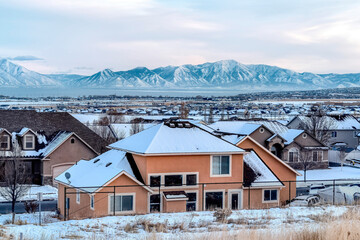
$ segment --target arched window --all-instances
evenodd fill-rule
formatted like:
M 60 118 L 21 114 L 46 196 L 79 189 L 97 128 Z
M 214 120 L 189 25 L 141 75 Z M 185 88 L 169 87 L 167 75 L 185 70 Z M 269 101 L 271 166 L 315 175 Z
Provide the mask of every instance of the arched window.
M 288 157 L 288 161 L 291 162 L 298 162 L 298 159 L 299 153 L 298 149 L 294 148 L 292 148 L 289 150 Z

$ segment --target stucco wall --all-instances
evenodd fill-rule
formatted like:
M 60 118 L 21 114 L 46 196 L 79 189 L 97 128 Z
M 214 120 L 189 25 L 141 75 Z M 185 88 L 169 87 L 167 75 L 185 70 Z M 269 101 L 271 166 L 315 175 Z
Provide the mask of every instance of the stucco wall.
M 282 188 L 280 192 L 280 201 L 283 202 L 289 199 L 289 189 L 286 184 L 284 183 L 287 181 L 296 181 L 296 174 L 288 168 L 282 163 L 272 154 L 253 143 L 250 139 L 245 139 L 245 140 L 239 143 L 238 146 L 244 148 L 249 149 L 253 149 L 278 178 L 286 185 L 286 187 Z M 291 188 L 291 198 L 294 198 L 296 195 L 296 188 Z
M 82 192 L 80 195 L 80 203 L 76 203 L 76 189 L 71 188 L 67 188 L 67 193 L 66 197 L 70 199 L 70 208 L 69 210 L 68 219 L 78 219 L 94 217 L 98 217 L 110 215 L 114 213 L 110 211 L 109 204 L 109 197 L 114 195 L 114 190 L 113 186 L 125 186 L 123 187 L 115 187 L 115 194 L 122 194 L 127 193 L 135 195 L 135 207 L 133 213 L 125 213 L 128 214 L 142 214 L 147 213 L 147 195 L 148 191 L 141 186 L 137 186 L 125 187 L 131 185 L 138 185 L 126 176 L 124 174 L 118 178 L 105 187 L 95 194 L 94 201 L 94 211 L 90 207 L 90 194 Z M 60 211 L 61 215 L 64 215 L 64 185 L 60 184 L 58 186 L 59 192 L 59 196 L 58 207 Z M 122 213 L 117 212 L 116 215 L 122 215 Z
M 260 127 L 264 129 L 264 132 L 262 133 L 260 132 L 260 128 L 255 131 L 249 135 L 251 137 L 263 146 L 266 147 L 267 143 L 266 144 L 266 140 L 272 136 L 273 134 L 265 128 L 264 127 Z
M 52 177 L 53 171 L 53 167 L 67 165 L 71 165 L 78 161 L 83 159 L 88 160 L 98 156 L 75 136 L 73 136 L 68 139 L 52 153 L 43 161 L 43 176 Z M 75 139 L 75 143 L 71 143 L 71 138 Z

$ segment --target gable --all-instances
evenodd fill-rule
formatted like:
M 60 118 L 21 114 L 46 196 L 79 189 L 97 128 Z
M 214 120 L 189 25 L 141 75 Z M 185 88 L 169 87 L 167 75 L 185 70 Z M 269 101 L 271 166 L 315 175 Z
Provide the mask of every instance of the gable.
M 92 152 L 95 156 L 99 154 L 85 142 L 75 134 L 73 133 L 62 133 L 63 136 L 59 135 L 58 139 L 54 139 L 54 141 L 49 143 L 49 144 L 45 149 L 44 153 L 43 154 L 43 158 L 47 158 L 52 156 L 54 154 L 58 154 L 58 152 L 62 152 L 63 154 L 67 154 L 67 149 L 72 148 L 72 149 L 76 148 L 76 151 L 87 151 Z
M 296 180 L 296 175 L 300 176 L 302 174 L 300 174 L 290 166 L 274 155 L 264 147 L 251 138 L 251 137 L 248 136 L 243 139 L 237 144 L 240 147 L 244 149 L 252 149 L 264 162 L 278 178 L 282 181 Z

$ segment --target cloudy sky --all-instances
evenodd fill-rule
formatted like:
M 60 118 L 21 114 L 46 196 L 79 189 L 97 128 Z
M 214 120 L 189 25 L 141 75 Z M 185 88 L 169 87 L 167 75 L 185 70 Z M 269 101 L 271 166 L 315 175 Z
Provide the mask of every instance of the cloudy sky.
M 32 70 L 44 73 L 70 73 L 91 74 L 105 68 L 116 70 L 126 70 L 139 66 L 151 68 L 169 65 L 196 64 L 227 59 L 233 59 L 245 64 L 253 64 L 260 63 L 279 66 L 301 72 L 306 71 L 318 73 L 337 72 L 337 73 L 360 72 L 360 1 L 334 0 L 220 0 L 72 0 L 0 0 L 0 57 L 8 58 Z

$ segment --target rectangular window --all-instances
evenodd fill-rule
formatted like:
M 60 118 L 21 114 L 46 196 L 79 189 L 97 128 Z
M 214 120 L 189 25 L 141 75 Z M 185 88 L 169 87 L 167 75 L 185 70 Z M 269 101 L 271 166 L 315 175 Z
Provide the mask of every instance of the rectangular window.
M 206 210 L 214 210 L 219 208 L 223 208 L 223 192 L 206 192 L 205 197 L 205 204 Z
M 0 148 L 3 149 L 8 149 L 9 147 L 9 138 L 10 140 L 9 136 L 5 135 L 1 135 L 3 136 L 0 136 Z
M 230 173 L 230 156 L 212 156 L 212 175 L 229 175 Z
M 80 203 L 80 191 L 78 190 L 76 190 L 76 202 L 79 203 Z
M 159 187 L 161 183 L 161 176 L 150 176 L 150 187 Z
M 323 151 L 318 151 L 318 161 L 323 161 Z
M 331 133 L 331 137 L 336 138 L 337 136 L 337 132 L 336 131 L 332 131 Z
M 182 186 L 183 180 L 183 175 L 165 175 L 165 185 L 166 187 L 175 186 Z
M 25 149 L 34 149 L 34 136 L 30 135 L 26 135 L 25 138 Z
M 115 212 L 122 212 L 133 211 L 134 196 L 132 195 L 121 195 L 115 196 L 115 204 L 114 201 L 114 195 L 110 196 L 110 211 L 113 212 L 114 212 L 114 205 L 115 207 Z
M 91 195 L 90 198 L 90 208 L 93 209 L 94 209 L 94 195 Z
M 297 162 L 298 160 L 298 152 L 289 152 L 289 162 Z
M 318 153 L 319 152 L 315 151 L 313 153 L 313 161 L 316 162 L 318 161 Z
M 187 186 L 196 185 L 197 183 L 197 175 L 195 174 L 190 174 L 186 175 L 186 184 Z
M 160 212 L 160 195 L 158 194 L 152 194 L 154 195 L 150 195 L 150 212 Z
M 186 205 L 186 211 L 196 211 L 196 207 L 197 195 L 196 193 L 187 193 L 188 199 Z
M 266 190 L 263 190 L 264 198 L 263 200 L 264 202 L 269 201 L 277 201 L 278 197 L 277 198 L 278 194 L 278 190 L 276 189 L 270 189 Z

